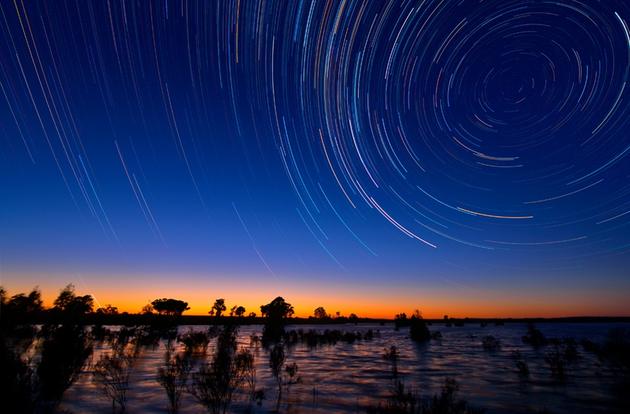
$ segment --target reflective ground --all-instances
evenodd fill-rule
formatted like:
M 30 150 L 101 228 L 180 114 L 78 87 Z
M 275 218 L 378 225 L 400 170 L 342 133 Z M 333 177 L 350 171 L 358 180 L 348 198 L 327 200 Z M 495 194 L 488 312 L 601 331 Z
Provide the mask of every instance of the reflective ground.
M 375 334 L 373 339 L 313 347 L 300 343 L 287 349 L 286 364 L 297 363 L 300 381 L 284 391 L 280 411 L 294 413 L 348 413 L 363 412 L 384 402 L 392 395 L 392 364 L 383 357 L 384 350 L 396 345 L 399 354 L 398 376 L 419 400 L 439 393 L 446 377 L 454 378 L 459 385 L 459 396 L 469 402 L 471 406 L 484 409 L 489 413 L 531 413 L 547 411 L 551 413 L 594 413 L 627 412 L 629 398 L 618 377 L 607 364 L 582 348 L 580 340 L 602 341 L 611 328 L 630 328 L 630 324 L 541 324 L 537 326 L 548 338 L 576 338 L 578 358 L 567 364 L 564 379 L 553 375 L 548 358 L 555 346 L 549 345 L 537 349 L 521 341 L 528 329 L 523 323 L 481 327 L 477 324 L 454 327 L 435 324 L 429 329 L 442 332 L 442 339 L 418 346 L 409 339 L 407 329 L 396 331 L 392 325 L 312 325 L 289 326 L 288 329 L 317 330 L 334 329 L 365 332 L 371 329 Z M 164 360 L 165 342 L 160 342 L 159 346 L 143 349 L 134 366 L 129 384 L 127 412 L 132 413 L 165 413 L 167 404 L 166 395 L 156 380 L 156 372 Z M 262 326 L 242 326 L 239 331 L 239 344 L 254 351 L 257 376 L 256 388 L 265 390 L 265 398 L 260 406 L 239 393 L 231 407 L 231 412 L 269 412 L 275 410 L 277 386 L 269 367 L 269 353 L 259 344 L 251 343 L 251 335 L 260 335 Z M 90 366 L 65 394 L 62 408 L 74 413 L 111 413 L 111 402 L 104 397 L 101 386 L 93 381 Z M 180 412 L 185 413 L 202 413 L 207 411 L 185 392 Z M 482 337 L 493 336 L 500 341 L 500 347 L 482 347 Z M 99 343 L 91 360 L 96 363 L 101 353 L 108 352 L 107 343 Z M 517 368 L 517 359 L 528 365 L 529 375 L 522 375 Z M 202 326 L 181 326 L 179 332 L 208 329 Z M 213 352 L 212 343 L 207 354 Z

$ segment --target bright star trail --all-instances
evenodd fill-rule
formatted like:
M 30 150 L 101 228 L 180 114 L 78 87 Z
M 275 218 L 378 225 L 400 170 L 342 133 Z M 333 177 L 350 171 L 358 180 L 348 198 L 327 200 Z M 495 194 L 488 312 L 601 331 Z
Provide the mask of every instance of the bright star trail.
M 630 38 L 630 5 L 625 1 L 268 1 L 157 2 L 89 1 L 31 2 L 17 0 L 0 2 L 0 283 L 14 290 L 39 285 L 53 292 L 69 281 L 106 298 L 141 296 L 129 308 L 139 308 L 152 294 L 171 290 L 192 295 L 191 304 L 219 295 L 257 299 L 275 292 L 298 298 L 329 297 L 336 306 L 379 314 L 369 303 L 394 301 L 435 310 L 459 306 L 464 313 L 628 313 L 620 298 L 630 293 Z M 241 293 L 243 281 L 263 294 Z

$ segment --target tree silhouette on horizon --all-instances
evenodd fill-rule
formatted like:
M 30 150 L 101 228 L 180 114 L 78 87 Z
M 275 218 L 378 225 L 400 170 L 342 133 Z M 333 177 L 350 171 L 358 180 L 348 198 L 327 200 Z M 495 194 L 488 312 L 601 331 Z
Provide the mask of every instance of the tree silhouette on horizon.
M 168 298 L 164 298 L 160 299 L 157 299 L 151 302 L 153 309 L 161 315 L 175 316 L 179 316 L 185 311 L 190 309 L 187 302 L 180 300 Z
M 294 315 L 294 309 L 292 305 L 285 301 L 283 297 L 279 296 L 267 304 L 260 307 L 262 316 L 266 318 L 263 333 L 263 340 L 270 342 L 279 341 L 284 333 L 284 328 L 285 320 Z
M 227 308 L 225 304 L 225 299 L 221 298 L 219 298 L 215 300 L 215 301 L 209 312 L 210 316 L 216 316 L 217 318 L 221 317 L 223 313 Z
M 320 306 L 321 307 L 317 307 L 314 311 L 314 317 L 317 319 L 325 319 L 329 317 L 329 316 L 326 311 L 325 308 Z

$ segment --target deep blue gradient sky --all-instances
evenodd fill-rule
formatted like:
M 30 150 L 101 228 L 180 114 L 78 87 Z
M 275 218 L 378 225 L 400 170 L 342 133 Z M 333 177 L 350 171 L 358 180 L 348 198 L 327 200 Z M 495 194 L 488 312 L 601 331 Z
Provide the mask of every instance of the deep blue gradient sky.
M 623 298 L 630 293 L 630 76 L 630 7 L 626 1 L 506 1 L 338 2 L 274 1 L 153 2 L 89 1 L 33 2 L 0 2 L 0 282 L 12 291 L 38 286 L 54 290 L 68 282 L 109 301 L 135 293 L 143 304 L 149 296 L 203 290 L 206 297 L 250 298 L 262 289 L 299 299 L 312 296 L 334 308 L 352 302 L 369 313 L 378 314 L 364 302 L 393 302 L 437 312 L 438 298 L 468 314 L 630 314 Z

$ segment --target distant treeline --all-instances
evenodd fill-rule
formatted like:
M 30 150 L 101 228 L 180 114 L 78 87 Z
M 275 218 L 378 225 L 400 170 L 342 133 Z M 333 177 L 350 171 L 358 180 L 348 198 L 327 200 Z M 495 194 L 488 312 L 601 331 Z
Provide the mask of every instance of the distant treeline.
M 117 307 L 110 304 L 95 308 L 93 296 L 89 295 L 76 295 L 74 286 L 70 284 L 60 291 L 51 308 L 44 308 L 40 290 L 35 287 L 30 293 L 20 293 L 10 296 L 4 288 L 0 287 L 0 320 L 11 319 L 11 323 L 31 324 L 62 323 L 69 313 L 81 317 L 75 322 L 88 325 L 124 325 L 131 326 L 148 324 L 166 320 L 187 325 L 221 325 L 228 321 L 233 324 L 261 324 L 265 322 L 265 305 L 260 306 L 261 314 L 250 312 L 243 306 L 235 305 L 228 310 L 225 300 L 221 297 L 210 302 L 209 315 L 183 315 L 189 309 L 188 303 L 180 299 L 166 298 L 159 298 L 147 304 L 137 313 L 119 312 Z M 630 316 L 585 316 L 546 318 L 455 318 L 446 316 L 440 319 L 423 319 L 428 324 L 442 324 L 455 327 L 469 324 L 486 325 L 501 325 L 507 323 L 597 323 L 630 322 Z M 398 326 L 408 326 L 406 313 L 395 314 L 392 319 L 359 317 L 354 312 L 346 316 L 338 312 L 330 314 L 322 307 L 317 307 L 310 317 L 295 317 L 293 307 L 288 303 L 287 318 L 291 324 L 326 324 L 371 323 L 383 324 L 393 322 Z

